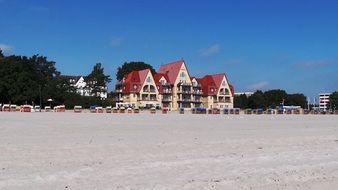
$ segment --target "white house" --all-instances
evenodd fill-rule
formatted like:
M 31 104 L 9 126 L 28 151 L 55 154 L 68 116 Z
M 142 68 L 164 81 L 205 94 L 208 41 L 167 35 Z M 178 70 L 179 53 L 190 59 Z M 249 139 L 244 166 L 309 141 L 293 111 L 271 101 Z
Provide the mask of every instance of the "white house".
M 86 77 L 80 76 L 68 76 L 62 75 L 61 77 L 66 79 L 69 80 L 71 86 L 73 86 L 76 90 L 76 92 L 82 96 L 92 96 L 96 95 L 92 93 L 92 89 L 93 88 L 89 87 L 88 83 L 94 83 L 97 81 L 88 81 Z M 108 87 L 104 86 L 100 88 L 103 89 L 99 92 L 98 92 L 97 96 L 98 96 L 102 99 L 106 99 L 107 97 L 107 88 Z

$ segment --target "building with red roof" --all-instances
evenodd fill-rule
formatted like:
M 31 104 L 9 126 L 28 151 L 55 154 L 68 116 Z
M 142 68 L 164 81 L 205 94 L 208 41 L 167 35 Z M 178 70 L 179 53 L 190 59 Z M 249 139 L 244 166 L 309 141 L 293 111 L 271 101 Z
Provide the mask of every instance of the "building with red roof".
M 133 71 L 125 76 L 121 82 L 116 85 L 115 96 L 115 101 L 118 102 L 128 103 L 131 107 L 153 107 L 160 106 L 159 101 L 159 92 L 156 86 L 155 81 L 151 72 L 149 69 L 144 69 L 146 70 Z
M 207 75 L 205 76 L 200 80 L 201 82 L 203 93 L 203 101 L 204 107 L 209 108 L 221 108 L 219 109 L 228 108 L 233 108 L 233 96 L 234 98 L 233 88 L 229 83 L 225 74 L 216 74 L 212 75 Z
M 161 65 L 157 73 L 153 77 L 150 70 L 134 71 L 125 76 L 121 82 L 117 84 L 115 92 L 116 96 L 116 102 L 130 103 L 136 107 L 148 107 L 153 106 L 166 107 L 172 110 L 176 110 L 180 108 L 193 108 L 197 107 L 214 108 L 232 108 L 233 104 L 234 88 L 230 84 L 225 74 L 221 74 L 207 75 L 202 78 L 196 78 L 190 76 L 184 60 L 181 60 L 166 64 Z

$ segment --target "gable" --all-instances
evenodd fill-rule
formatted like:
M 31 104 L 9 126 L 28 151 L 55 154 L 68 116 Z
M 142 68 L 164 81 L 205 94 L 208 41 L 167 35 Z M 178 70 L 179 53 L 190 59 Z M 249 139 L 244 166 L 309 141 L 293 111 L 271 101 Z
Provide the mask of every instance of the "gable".
M 179 71 L 178 75 L 177 75 L 175 83 L 182 82 L 187 83 L 191 83 L 191 80 L 187 69 L 184 63 L 184 61 L 179 70 Z
M 172 84 L 174 84 L 176 81 L 178 75 L 182 66 L 185 63 L 182 61 L 178 61 L 176 62 L 175 62 L 167 64 L 161 66 L 159 70 L 159 73 L 165 74 L 167 75 L 169 80 L 168 82 Z

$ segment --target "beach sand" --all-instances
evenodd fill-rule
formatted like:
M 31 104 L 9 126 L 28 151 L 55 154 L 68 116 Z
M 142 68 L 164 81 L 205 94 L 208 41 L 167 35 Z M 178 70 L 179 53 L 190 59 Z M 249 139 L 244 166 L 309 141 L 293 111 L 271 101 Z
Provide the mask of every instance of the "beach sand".
M 174 190 L 187 189 L 195 190 L 204 189 L 338 189 L 338 116 L 292 115 L 288 116 L 276 115 L 246 116 L 173 114 L 164 115 L 136 114 L 44 113 L 0 113 L 0 189 L 143 189 L 170 189 Z

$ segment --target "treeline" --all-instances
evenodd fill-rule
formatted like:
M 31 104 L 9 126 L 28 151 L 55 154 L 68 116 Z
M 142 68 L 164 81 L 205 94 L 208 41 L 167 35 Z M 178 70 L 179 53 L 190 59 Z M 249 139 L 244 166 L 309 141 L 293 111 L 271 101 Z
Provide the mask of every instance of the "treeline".
M 234 106 L 243 109 L 249 108 L 254 109 L 262 108 L 264 109 L 273 108 L 273 109 L 282 104 L 292 106 L 300 106 L 303 108 L 307 108 L 307 103 L 306 96 L 303 94 L 298 93 L 296 94 L 288 94 L 283 90 L 278 89 L 276 90 L 271 90 L 263 92 L 264 91 L 257 91 L 253 94 L 250 96 L 244 95 L 244 94 L 237 96 L 234 97 Z
M 42 106 L 49 105 L 48 98 L 53 100 L 52 104 L 57 105 L 64 104 L 68 108 L 73 108 L 74 105 L 80 105 L 84 107 L 88 107 L 93 104 L 100 105 L 112 105 L 112 101 L 110 99 L 102 100 L 96 95 L 96 91 L 103 85 L 105 85 L 111 80 L 109 75 L 104 75 L 104 70 L 99 63 L 95 65 L 92 72 L 86 77 L 92 80 L 98 81 L 91 86 L 95 95 L 92 97 L 84 97 L 77 94 L 75 89 L 70 84 L 69 80 L 63 78 L 55 66 L 56 63 L 47 59 L 47 57 L 36 55 L 30 57 L 13 55 L 5 57 L 0 49 L 0 103 L 4 104 L 8 103 L 20 105 L 25 104 L 36 105 L 40 105 L 40 99 Z
M 334 110 L 338 110 L 338 91 L 336 91 L 332 93 L 329 97 L 329 106 L 328 104 L 329 109 Z

